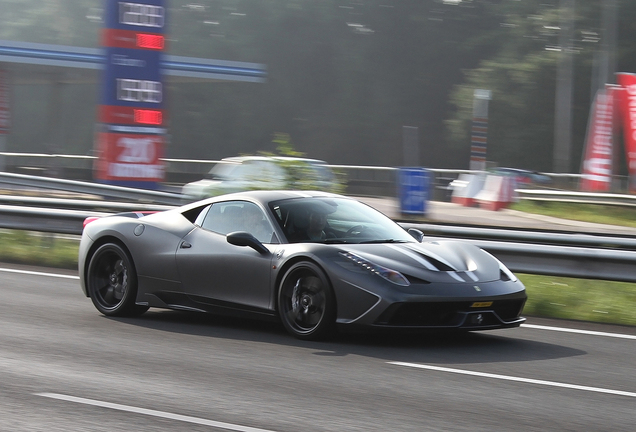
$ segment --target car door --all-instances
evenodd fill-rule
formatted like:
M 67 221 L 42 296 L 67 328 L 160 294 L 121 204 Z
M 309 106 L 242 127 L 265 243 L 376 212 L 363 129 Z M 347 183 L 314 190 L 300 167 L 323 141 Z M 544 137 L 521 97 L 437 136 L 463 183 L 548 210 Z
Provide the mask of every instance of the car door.
M 229 201 L 212 204 L 201 220 L 197 222 L 197 227 L 184 238 L 177 252 L 177 262 L 183 285 L 184 291 L 195 301 L 230 307 L 241 305 L 261 309 L 269 309 L 271 305 L 271 288 L 270 283 L 272 259 L 273 254 L 259 252 L 250 247 L 233 245 L 227 242 L 226 235 L 231 232 L 242 231 L 253 233 L 271 252 L 276 248 L 276 236 L 262 209 L 253 203 L 242 201 Z M 257 225 L 254 214 L 260 215 L 261 219 Z

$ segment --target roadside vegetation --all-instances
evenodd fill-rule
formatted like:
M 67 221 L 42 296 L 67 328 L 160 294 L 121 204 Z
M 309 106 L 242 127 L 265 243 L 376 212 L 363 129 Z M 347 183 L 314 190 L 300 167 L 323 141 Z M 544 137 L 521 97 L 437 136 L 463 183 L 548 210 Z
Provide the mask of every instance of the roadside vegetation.
M 577 279 L 549 276 L 516 274 L 526 287 L 528 298 L 523 315 L 576 320 L 626 325 L 636 325 L 636 316 L 633 311 L 636 307 L 636 284 L 597 280 Z
M 636 308 L 636 284 L 604 281 L 565 278 L 548 276 L 517 274 L 526 287 L 529 298 L 524 311 L 524 315 L 542 317 L 567 319 L 636 326 L 636 316 L 633 312 Z M 0 235 L 0 262 L 70 269 L 77 269 L 78 242 L 76 238 L 23 231 L 1 230 Z
M 630 227 L 636 227 L 636 208 L 607 205 L 585 204 L 561 202 L 540 202 L 525 200 L 521 200 L 520 202 L 513 204 L 510 208 L 514 210 L 560 218 L 580 221 Z
M 0 261 L 7 263 L 34 265 L 49 267 L 69 269 L 77 269 L 77 260 L 79 243 L 78 239 L 50 234 L 16 230 L 0 230 Z

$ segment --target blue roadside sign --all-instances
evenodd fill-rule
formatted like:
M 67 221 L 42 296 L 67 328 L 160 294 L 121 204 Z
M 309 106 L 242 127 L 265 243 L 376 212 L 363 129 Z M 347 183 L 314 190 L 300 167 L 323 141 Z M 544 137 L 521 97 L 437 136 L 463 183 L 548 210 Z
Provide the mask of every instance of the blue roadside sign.
M 429 198 L 430 172 L 424 168 L 414 167 L 399 168 L 398 179 L 398 183 L 400 204 L 401 214 L 425 215 L 427 211 L 427 202 Z

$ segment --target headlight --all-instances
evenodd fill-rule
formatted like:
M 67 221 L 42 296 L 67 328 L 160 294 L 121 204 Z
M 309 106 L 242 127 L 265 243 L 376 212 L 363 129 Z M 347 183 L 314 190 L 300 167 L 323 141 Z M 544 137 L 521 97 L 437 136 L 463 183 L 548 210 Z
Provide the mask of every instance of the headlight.
M 377 275 L 390 282 L 402 286 L 409 286 L 410 282 L 400 272 L 381 266 L 350 252 L 340 252 L 340 255 L 350 260 L 358 266 L 372 273 Z

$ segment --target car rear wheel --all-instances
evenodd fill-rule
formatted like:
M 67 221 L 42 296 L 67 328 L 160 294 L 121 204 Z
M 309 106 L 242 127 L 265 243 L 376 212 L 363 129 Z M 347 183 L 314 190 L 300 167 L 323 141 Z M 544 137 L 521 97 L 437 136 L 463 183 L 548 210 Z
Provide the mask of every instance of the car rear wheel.
M 90 298 L 97 309 L 106 316 L 134 316 L 143 314 L 149 307 L 136 305 L 137 283 L 136 272 L 129 254 L 120 246 L 114 243 L 108 243 L 99 247 L 90 259 L 87 276 L 87 285 Z
M 323 338 L 333 330 L 335 322 L 335 299 L 329 282 L 323 271 L 316 265 L 310 262 L 300 262 L 295 264 L 287 270 L 280 284 L 278 298 L 278 307 L 280 318 L 287 331 L 299 339 L 312 340 Z

